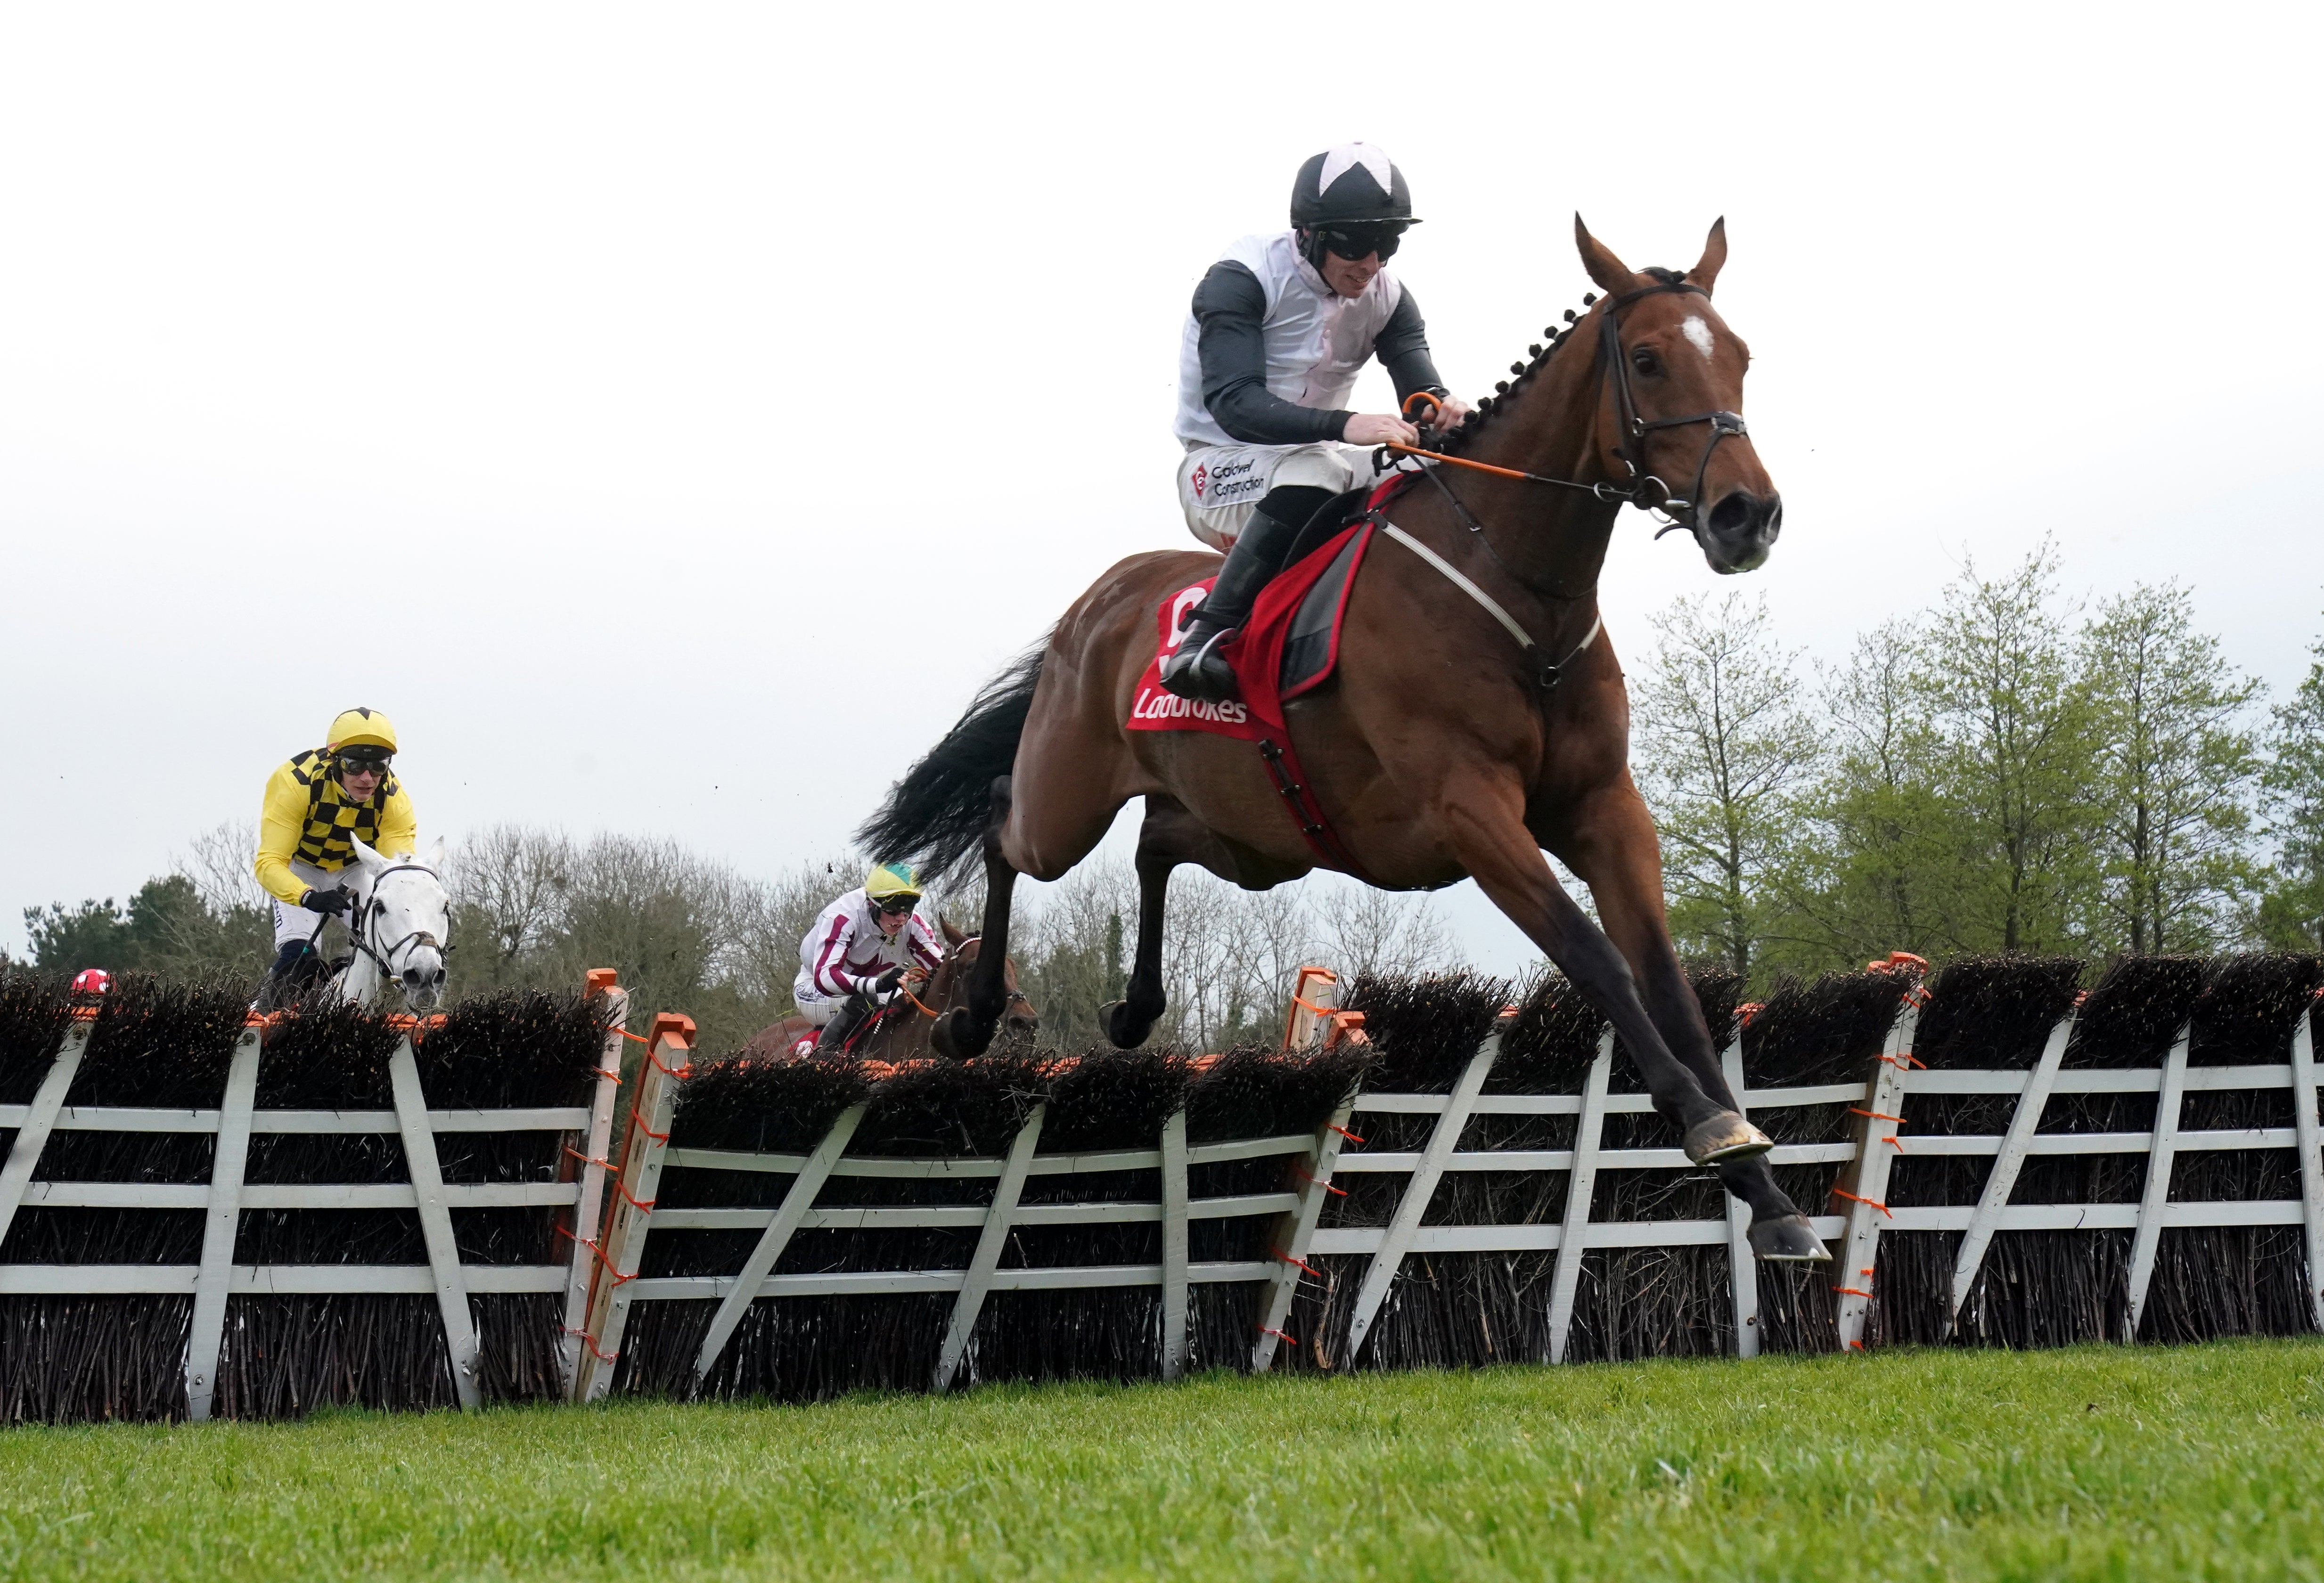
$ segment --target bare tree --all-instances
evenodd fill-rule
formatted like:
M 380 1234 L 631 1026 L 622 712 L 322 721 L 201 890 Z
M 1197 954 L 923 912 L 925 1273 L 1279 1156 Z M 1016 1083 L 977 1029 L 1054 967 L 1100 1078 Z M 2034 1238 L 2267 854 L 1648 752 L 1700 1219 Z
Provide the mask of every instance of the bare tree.
M 1659 640 L 1644 674 L 1630 686 L 1638 782 L 1659 826 L 1674 937 L 1708 949 L 1738 972 L 1750 972 L 1766 925 L 1770 871 L 1789 845 L 1797 796 L 1816 768 L 1822 747 L 1819 730 L 1803 709 L 1796 656 L 1776 644 L 1765 601 L 1731 594 L 1714 604 L 1707 595 L 1683 597 L 1652 620 Z
M 1437 913 L 1433 897 L 1426 894 L 1397 894 L 1355 883 L 1332 883 L 1321 876 L 1310 881 L 1308 902 L 1322 962 L 1348 980 L 1365 975 L 1443 972 L 1467 965 L 1452 934 Z

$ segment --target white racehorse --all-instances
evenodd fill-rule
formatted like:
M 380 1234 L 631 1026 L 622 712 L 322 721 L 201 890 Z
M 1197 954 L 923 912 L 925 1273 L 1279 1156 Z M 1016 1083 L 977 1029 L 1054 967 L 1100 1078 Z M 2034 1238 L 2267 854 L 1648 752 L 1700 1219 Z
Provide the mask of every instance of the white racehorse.
M 384 983 L 394 983 L 410 1012 L 420 1014 L 433 1010 L 443 999 L 447 977 L 446 956 L 449 941 L 449 896 L 440 876 L 447 853 L 440 837 L 424 856 L 385 857 L 352 836 L 355 861 L 345 871 L 345 885 L 354 900 L 346 918 L 353 956 L 337 979 L 341 999 L 351 1004 L 368 1004 Z

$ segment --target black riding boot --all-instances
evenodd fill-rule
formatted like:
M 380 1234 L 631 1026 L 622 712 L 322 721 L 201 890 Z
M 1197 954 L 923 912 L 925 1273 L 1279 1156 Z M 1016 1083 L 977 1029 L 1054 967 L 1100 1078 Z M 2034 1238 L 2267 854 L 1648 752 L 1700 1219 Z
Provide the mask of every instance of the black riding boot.
M 816 1045 L 816 1054 L 838 1054 L 872 1010 L 870 1002 L 862 997 L 851 995 L 822 1029 Z
M 1303 486 L 1288 486 L 1271 492 L 1255 507 L 1247 527 L 1232 547 L 1209 595 L 1187 617 L 1180 644 L 1160 667 L 1159 678 L 1166 689 L 1183 697 L 1224 702 L 1238 697 L 1232 667 L 1221 650 L 1249 617 L 1255 598 L 1277 572 L 1306 520 L 1330 497 L 1329 492 Z
M 279 1010 L 293 1005 L 327 976 L 327 966 L 311 941 L 294 941 L 282 945 L 258 992 L 255 1008 L 261 1011 Z

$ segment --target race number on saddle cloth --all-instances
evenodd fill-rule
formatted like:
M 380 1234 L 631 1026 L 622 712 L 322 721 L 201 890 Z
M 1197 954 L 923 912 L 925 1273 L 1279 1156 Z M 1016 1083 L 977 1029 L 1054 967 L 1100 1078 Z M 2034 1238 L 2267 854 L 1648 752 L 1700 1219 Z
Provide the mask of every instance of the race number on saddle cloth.
M 1126 728 L 1137 731 L 1204 731 L 1256 743 L 1301 834 L 1323 861 L 1357 876 L 1362 874 L 1330 829 L 1298 764 L 1285 719 L 1285 704 L 1322 686 L 1335 669 L 1348 598 L 1374 529 L 1369 520 L 1341 529 L 1277 575 L 1256 598 L 1249 621 L 1223 651 L 1237 674 L 1240 700 L 1213 701 L 1184 698 L 1162 687 L 1160 662 L 1182 640 L 1186 615 L 1210 591 L 1213 578 L 1186 586 L 1164 602 L 1157 612 L 1158 650 L 1140 676 Z M 1375 506 L 1404 481 L 1399 476 L 1376 490 L 1368 502 Z

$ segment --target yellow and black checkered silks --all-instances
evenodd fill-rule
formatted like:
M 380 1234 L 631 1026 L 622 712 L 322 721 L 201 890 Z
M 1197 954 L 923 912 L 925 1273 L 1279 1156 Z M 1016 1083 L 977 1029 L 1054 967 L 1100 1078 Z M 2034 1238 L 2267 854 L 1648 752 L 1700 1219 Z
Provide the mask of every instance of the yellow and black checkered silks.
M 370 799 L 354 803 L 333 773 L 330 750 L 318 748 L 295 755 L 270 778 L 262 808 L 258 847 L 253 872 L 268 892 L 289 905 L 297 905 L 307 885 L 289 866 L 296 860 L 327 872 L 335 872 L 353 861 L 355 838 L 385 855 L 406 855 L 416 848 L 416 817 L 410 800 L 392 773 L 384 776 Z
M 297 858 L 327 870 L 336 870 L 353 859 L 350 834 L 376 848 L 383 809 L 401 789 L 392 771 L 384 777 L 371 798 L 360 804 L 349 801 L 344 787 L 330 775 L 332 759 L 322 750 L 315 750 L 294 757 L 290 762 L 293 778 L 309 790 L 309 805 L 305 827 L 293 852 Z

